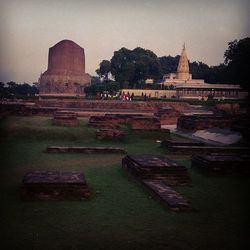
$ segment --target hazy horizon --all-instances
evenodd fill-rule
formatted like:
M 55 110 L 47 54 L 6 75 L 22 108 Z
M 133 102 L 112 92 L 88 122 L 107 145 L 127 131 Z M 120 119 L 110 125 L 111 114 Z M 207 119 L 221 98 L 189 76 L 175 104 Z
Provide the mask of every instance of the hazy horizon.
M 69 1 L 63 0 L 45 1 L 17 0 L 2 0 L 0 4 L 0 40 L 1 44 L 0 55 L 0 81 L 6 82 L 10 81 L 31 83 L 37 81 L 41 73 L 47 69 L 48 49 L 63 39 L 72 40 L 85 49 L 86 63 L 86 72 L 94 76 L 99 64 L 103 59 L 110 60 L 114 52 L 122 47 L 130 49 L 141 47 L 152 50 L 158 56 L 175 56 L 180 54 L 184 41 L 190 61 L 201 61 L 209 65 L 217 65 L 224 61 L 223 56 L 229 41 L 250 36 L 250 25 L 248 12 L 250 5 L 247 0 L 240 0 L 236 1 L 230 0 L 177 0 L 173 1 L 167 0 L 130 0 L 126 1 L 120 0 L 75 0 Z

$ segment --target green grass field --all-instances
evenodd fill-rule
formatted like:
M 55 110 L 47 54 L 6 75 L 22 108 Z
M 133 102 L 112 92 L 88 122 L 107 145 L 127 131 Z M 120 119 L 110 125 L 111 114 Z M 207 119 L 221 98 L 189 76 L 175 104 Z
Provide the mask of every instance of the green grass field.
M 171 155 L 165 150 L 159 147 L 158 141 L 167 136 L 159 132 L 131 132 L 127 129 L 128 135 L 124 141 L 99 141 L 95 139 L 95 131 L 87 126 L 87 121 L 83 119 L 78 127 L 60 127 L 52 126 L 49 117 L 9 117 L 1 120 L 0 164 L 1 168 L 0 192 L 1 196 L 1 249 L 37 249 L 41 250 L 60 249 L 151 249 L 188 250 L 247 249 L 249 242 L 249 189 L 249 178 L 244 176 L 206 176 L 190 168 L 190 161 L 188 157 L 183 155 Z M 153 153 L 166 155 L 184 164 L 188 167 L 191 174 L 193 186 L 175 188 L 182 194 L 190 200 L 194 211 L 179 213 L 172 212 L 121 168 L 121 160 L 125 155 L 103 154 L 48 154 L 44 152 L 48 145 L 116 146 L 123 147 L 130 153 Z M 84 171 L 86 178 L 91 190 L 91 199 L 79 201 L 40 201 L 28 202 L 20 200 L 19 189 L 22 178 L 27 171 L 34 170 L 50 170 Z

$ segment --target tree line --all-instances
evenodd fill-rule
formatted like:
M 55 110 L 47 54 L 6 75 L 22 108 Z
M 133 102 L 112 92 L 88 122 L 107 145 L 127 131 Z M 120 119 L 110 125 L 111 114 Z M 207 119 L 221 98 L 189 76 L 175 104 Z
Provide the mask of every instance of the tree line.
M 100 64 L 96 72 L 101 80 L 100 84 L 102 84 L 105 90 L 104 84 L 110 85 L 110 82 L 113 81 L 117 88 L 141 88 L 145 82 L 146 79 L 152 79 L 157 83 L 161 82 L 163 75 L 173 72 L 176 72 L 180 56 L 168 56 L 158 57 L 150 50 L 138 47 L 132 50 L 126 48 L 122 48 L 114 53 L 111 60 L 103 60 Z M 224 62 L 215 66 L 209 66 L 202 62 L 189 62 L 190 72 L 193 76 L 194 79 L 204 79 L 205 82 L 212 83 L 240 84 L 243 89 L 249 91 L 248 76 L 248 71 L 250 67 L 250 39 L 249 37 L 239 40 L 235 40 L 228 43 L 228 47 L 224 54 Z M 86 93 L 91 90 L 95 90 L 99 87 L 98 86 L 92 86 L 86 89 Z M 98 83 L 94 81 L 93 85 L 98 84 Z
M 15 82 L 11 81 L 6 83 L 0 82 L 0 97 L 1 99 L 5 98 L 10 99 L 17 98 L 24 99 L 33 98 L 38 94 L 38 90 L 37 83 L 34 83 L 31 85 L 27 83 L 19 84 Z
M 167 56 L 157 57 L 155 53 L 147 49 L 138 47 L 132 50 L 126 48 L 122 48 L 114 53 L 111 60 L 103 60 L 96 71 L 98 77 L 92 76 L 91 81 L 91 85 L 85 88 L 86 95 L 94 95 L 98 93 L 108 92 L 112 94 L 123 88 L 134 88 L 143 89 L 147 88 L 154 89 L 163 89 L 170 88 L 159 84 L 162 81 L 163 75 L 176 71 L 180 56 Z M 190 71 L 194 79 L 203 79 L 209 83 L 215 83 L 240 84 L 243 89 L 250 91 L 249 75 L 250 63 L 250 37 L 239 40 L 235 40 L 228 43 L 228 47 L 224 54 L 224 62 L 215 66 L 209 66 L 202 62 L 189 62 Z M 0 82 L 0 98 L 26 98 L 35 97 L 38 93 L 38 82 L 31 85 L 27 83 L 19 84 L 11 81 L 6 83 Z M 145 84 L 145 79 L 154 79 L 154 84 Z

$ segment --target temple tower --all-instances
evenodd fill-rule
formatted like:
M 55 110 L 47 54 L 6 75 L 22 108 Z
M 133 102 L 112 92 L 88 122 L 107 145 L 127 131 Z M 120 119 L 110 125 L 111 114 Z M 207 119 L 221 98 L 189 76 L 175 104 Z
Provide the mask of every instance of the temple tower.
M 191 78 L 191 76 L 189 72 L 189 64 L 187 55 L 185 45 L 184 43 L 180 58 L 178 65 L 177 72 L 177 77 L 175 78 L 182 80 L 190 80 Z
M 85 73 L 85 56 L 84 49 L 71 40 L 62 40 L 55 45 L 49 49 L 48 62 L 48 69 L 43 73 L 41 75 L 39 79 L 39 96 L 84 96 L 84 87 L 90 85 L 90 76 Z

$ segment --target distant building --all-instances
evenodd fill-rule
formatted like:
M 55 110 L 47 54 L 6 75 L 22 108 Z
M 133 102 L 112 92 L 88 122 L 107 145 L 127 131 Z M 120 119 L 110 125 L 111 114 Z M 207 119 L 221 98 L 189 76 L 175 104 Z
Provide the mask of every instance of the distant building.
M 63 40 L 58 43 L 49 49 L 48 62 L 48 69 L 43 73 L 41 75 L 39 79 L 39 97 L 48 97 L 53 96 L 57 97 L 62 96 L 84 96 L 84 88 L 90 84 L 91 79 L 89 75 L 85 73 L 85 56 L 84 49 L 72 41 L 68 40 Z
M 246 97 L 248 93 L 243 91 L 239 85 L 227 84 L 213 84 L 205 83 L 203 79 L 192 79 L 192 75 L 189 71 L 189 64 L 185 46 L 184 44 L 181 54 L 176 73 L 171 73 L 164 76 L 162 84 L 165 86 L 169 86 L 173 87 L 176 91 L 176 97 L 179 98 L 196 98 L 194 99 L 201 98 L 199 99 L 205 98 L 212 97 L 216 99 L 241 99 Z

